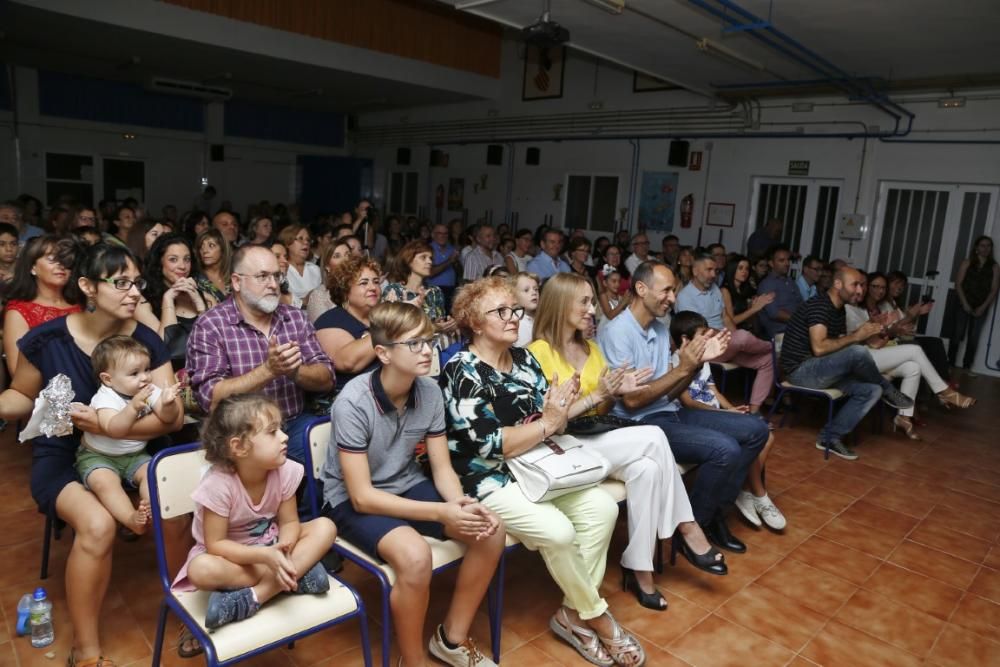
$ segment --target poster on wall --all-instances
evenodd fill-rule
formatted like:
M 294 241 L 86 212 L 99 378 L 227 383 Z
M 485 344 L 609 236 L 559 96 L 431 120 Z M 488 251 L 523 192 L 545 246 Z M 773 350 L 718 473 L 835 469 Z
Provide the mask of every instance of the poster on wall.
M 673 230 L 674 216 L 678 178 L 677 172 L 661 172 L 643 171 L 638 217 L 638 222 L 640 229 L 652 230 L 669 232 Z
M 565 47 L 542 48 L 537 46 L 528 45 L 526 49 L 522 91 L 522 100 L 526 101 L 544 99 L 562 98 L 566 51 Z
M 464 207 L 464 178 L 449 178 L 448 197 L 448 211 L 461 211 Z

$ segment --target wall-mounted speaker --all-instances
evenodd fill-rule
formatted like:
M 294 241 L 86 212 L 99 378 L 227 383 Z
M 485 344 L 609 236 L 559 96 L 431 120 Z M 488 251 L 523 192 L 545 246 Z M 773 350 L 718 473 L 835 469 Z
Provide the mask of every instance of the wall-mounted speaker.
M 445 166 L 444 161 L 444 154 L 442 150 L 437 149 L 433 149 L 430 153 L 430 157 L 429 164 L 430 167 L 441 167 Z
M 525 164 L 532 166 L 538 166 L 540 163 L 540 149 L 537 147 L 530 147 L 526 149 L 525 160 Z
M 688 141 L 675 140 L 670 142 L 668 157 L 668 165 L 673 166 L 686 167 L 688 164 L 688 157 L 690 145 Z
M 487 152 L 486 165 L 502 165 L 503 161 L 503 146 L 497 144 L 487 145 Z
M 406 166 L 410 165 L 411 159 L 411 149 L 408 147 L 397 147 L 396 164 L 402 166 Z
M 224 151 L 224 144 L 212 144 L 210 147 L 210 160 L 213 162 L 222 162 L 225 160 Z

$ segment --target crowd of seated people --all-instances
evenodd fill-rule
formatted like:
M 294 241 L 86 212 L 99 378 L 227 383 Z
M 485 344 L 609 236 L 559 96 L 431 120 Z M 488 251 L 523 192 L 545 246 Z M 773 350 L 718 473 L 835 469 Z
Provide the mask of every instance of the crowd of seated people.
M 589 239 L 579 230 L 440 223 L 389 215 L 383 223 L 367 198 L 350 211 L 303 222 L 296 207 L 259 202 L 241 217 L 209 187 L 182 216 L 170 205 L 155 219 L 133 200 L 82 207 L 62 200 L 47 217 L 31 198 L 0 205 L 0 283 L 6 372 L 0 419 L 24 424 L 41 390 L 60 372 L 74 388 L 73 435 L 34 438 L 29 487 L 41 511 L 74 527 L 67 572 L 67 601 L 74 634 L 73 667 L 114 667 L 100 645 L 98 625 L 110 575 L 114 537 L 146 533 L 150 511 L 145 473 L 149 455 L 179 439 L 184 417 L 203 423 L 200 439 L 213 469 L 199 487 L 194 522 L 172 521 L 163 527 L 175 585 L 212 591 L 207 621 L 213 628 L 247 618 L 281 591 L 321 592 L 326 581 L 318 562 L 339 535 L 397 572 L 390 603 L 402 665 L 423 665 L 427 652 L 451 665 L 493 665 L 470 637 L 472 621 L 509 536 L 539 554 L 564 599 L 550 619 L 550 629 L 591 664 L 636 667 L 647 659 L 639 639 L 616 620 L 601 590 L 619 505 L 602 487 L 591 485 L 543 500 L 530 500 L 506 462 L 542 444 L 583 449 L 606 463 L 607 476 L 626 485 L 627 545 L 619 558 L 622 584 L 644 608 L 663 612 L 670 601 L 653 583 L 654 556 L 662 538 L 697 569 L 721 576 L 740 565 L 724 555 L 748 550 L 728 526 L 731 507 L 753 526 L 781 531 L 787 522 L 765 484 L 769 453 L 780 435 L 762 415 L 777 377 L 806 388 L 838 388 L 848 399 L 817 435 L 816 446 L 850 461 L 859 457 L 847 439 L 877 400 L 896 410 L 892 426 L 909 439 L 920 439 L 914 408 L 922 381 L 944 407 L 970 408 L 976 400 L 959 392 L 947 360 L 957 361 L 956 339 L 969 334 L 964 365 L 970 364 L 984 313 L 996 299 L 1000 278 L 989 237 L 977 239 L 957 278 L 963 320 L 947 351 L 942 339 L 916 333 L 932 302 L 907 303 L 906 275 L 863 271 L 808 255 L 797 275 L 778 220 L 751 235 L 746 256 L 717 243 L 697 249 L 668 234 L 655 254 L 645 232 Z M 424 637 L 432 557 L 423 536 L 458 540 L 468 547 L 448 610 L 430 638 Z M 331 440 L 322 474 L 322 516 L 300 522 L 305 432 L 321 413 L 332 416 Z M 713 383 L 712 364 L 733 362 L 754 375 L 743 404 L 729 399 Z M 274 524 L 274 534 L 249 536 L 229 515 Z M 271 473 L 259 506 L 232 500 Z M 176 649 L 183 658 L 202 651 L 194 637 L 182 630 Z M 120 491 L 123 479 L 140 489 L 138 505 Z M 687 488 L 678 465 L 698 468 Z

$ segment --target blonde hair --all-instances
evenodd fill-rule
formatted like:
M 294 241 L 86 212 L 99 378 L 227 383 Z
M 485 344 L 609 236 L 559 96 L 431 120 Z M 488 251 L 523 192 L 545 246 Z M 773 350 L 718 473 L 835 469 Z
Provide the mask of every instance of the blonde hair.
M 558 273 L 547 281 L 541 292 L 534 322 L 533 335 L 536 340 L 543 340 L 555 351 L 565 358 L 566 354 L 563 344 L 568 326 L 567 315 L 576 302 L 578 291 L 584 286 L 592 286 L 588 279 L 574 273 Z M 582 331 L 575 330 L 572 336 L 575 342 L 585 347 L 587 343 Z
M 369 313 L 370 324 L 369 329 L 373 344 L 384 345 L 395 342 L 404 334 L 419 327 L 421 335 L 434 333 L 434 325 L 422 309 L 410 303 L 400 302 L 385 302 L 377 305 Z
M 486 295 L 495 292 L 511 296 L 515 295 L 509 277 L 492 276 L 479 279 L 465 285 L 458 290 L 454 299 L 452 307 L 452 316 L 461 330 L 467 337 L 472 338 L 475 326 L 483 320 L 480 303 Z
M 517 281 L 521 278 L 533 280 L 540 288 L 542 283 L 540 276 L 534 273 L 526 271 L 520 271 L 510 276 L 511 285 L 516 290 Z
M 309 235 L 311 244 L 312 240 L 312 236 L 308 229 L 304 224 L 294 223 L 285 227 L 278 233 L 277 238 L 278 241 L 287 248 L 296 238 L 301 231 L 305 230 Z
M 201 431 L 200 438 L 207 462 L 232 470 L 236 469 L 232 457 L 229 442 L 234 437 L 242 440 L 252 437 L 266 428 L 273 418 L 280 424 L 282 415 L 280 409 L 275 402 L 261 394 L 244 394 L 227 397 L 220 402 L 204 421 Z

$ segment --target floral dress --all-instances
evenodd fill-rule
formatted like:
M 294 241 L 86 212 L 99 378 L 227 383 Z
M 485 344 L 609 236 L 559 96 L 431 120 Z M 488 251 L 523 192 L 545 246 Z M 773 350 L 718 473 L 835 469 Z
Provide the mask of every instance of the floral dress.
M 436 286 L 426 286 L 423 301 L 423 311 L 434 321 L 447 317 L 443 292 Z M 420 298 L 419 294 L 408 289 L 403 283 L 389 283 L 383 288 L 381 297 L 382 301 L 394 301 L 411 303 L 416 301 Z

